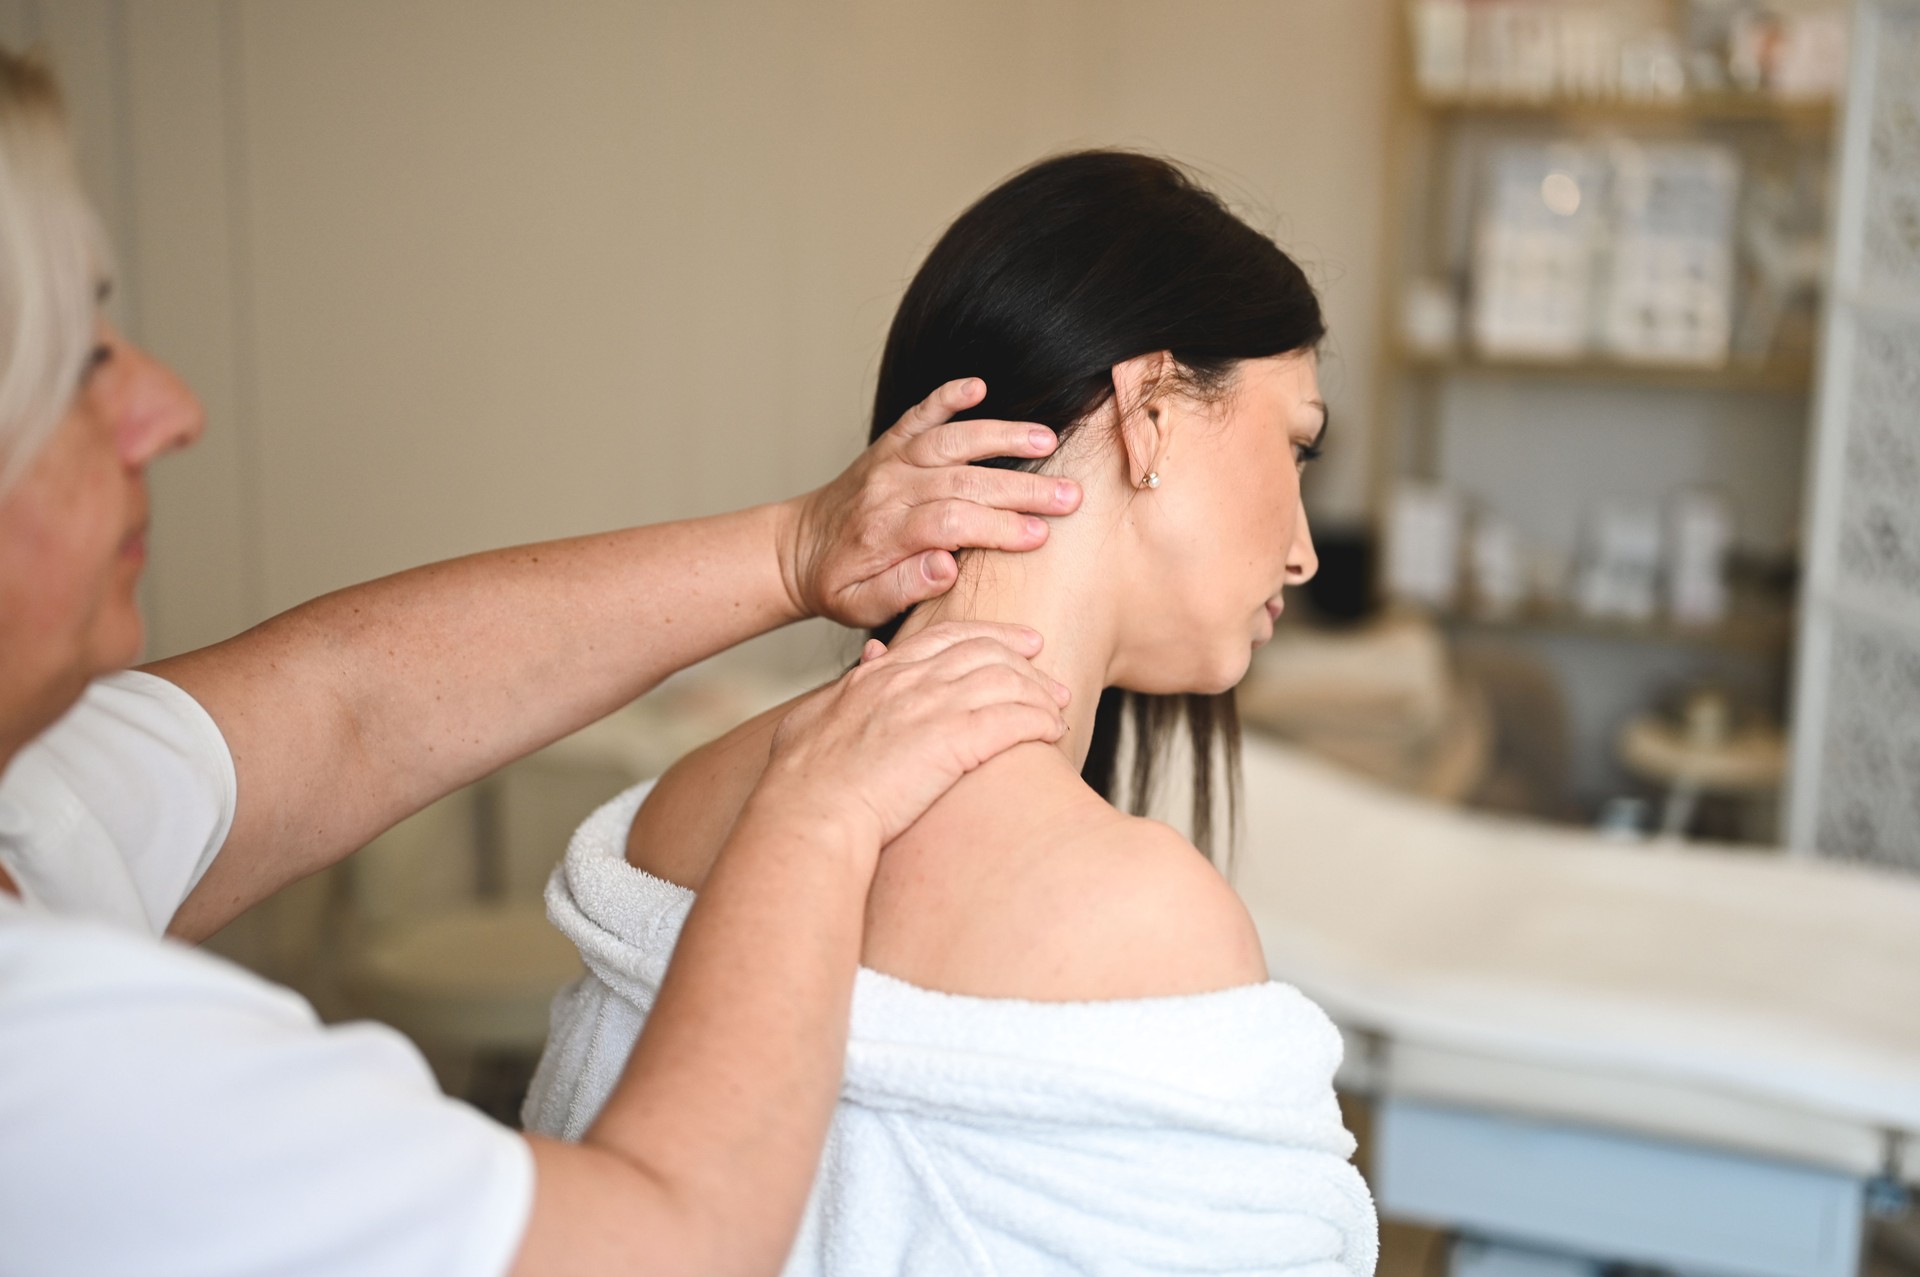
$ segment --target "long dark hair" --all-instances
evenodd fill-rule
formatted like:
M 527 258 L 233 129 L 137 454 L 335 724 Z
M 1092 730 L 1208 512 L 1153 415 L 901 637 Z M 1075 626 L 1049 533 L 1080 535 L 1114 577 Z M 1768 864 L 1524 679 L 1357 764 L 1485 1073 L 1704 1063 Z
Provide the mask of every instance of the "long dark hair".
M 1140 355 L 1170 351 L 1185 390 L 1207 397 L 1226 391 L 1238 361 L 1312 350 L 1326 333 L 1318 298 L 1298 265 L 1172 162 L 1139 153 L 1098 149 L 1056 156 L 1023 170 L 984 196 L 951 225 L 913 278 L 894 317 L 879 369 L 870 440 L 943 382 L 966 375 L 985 379 L 988 397 L 962 416 L 1037 422 L 1065 438 L 1112 397 L 1112 367 Z M 1233 695 L 1148 695 L 1109 687 L 1101 696 L 1082 777 L 1113 802 L 1123 725 L 1133 723 L 1129 807 L 1143 815 L 1165 747 L 1184 718 L 1195 754 L 1193 834 L 1201 851 L 1211 853 L 1215 742 L 1227 761 L 1229 828 L 1237 811 L 1239 725 Z M 981 465 L 1034 470 L 1042 461 L 997 457 Z M 904 616 L 872 631 L 889 641 Z

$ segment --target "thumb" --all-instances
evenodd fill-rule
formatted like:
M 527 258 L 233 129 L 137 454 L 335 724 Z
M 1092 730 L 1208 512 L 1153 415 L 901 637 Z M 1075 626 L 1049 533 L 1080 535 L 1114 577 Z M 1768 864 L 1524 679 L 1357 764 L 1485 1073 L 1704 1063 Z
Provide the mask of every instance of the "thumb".
M 903 566 L 902 591 L 912 595 L 907 604 L 912 605 L 946 592 L 957 579 L 957 564 L 951 552 L 944 549 L 934 549 L 923 554 Z
M 869 638 L 863 647 L 860 658 L 860 664 L 865 664 L 887 652 L 886 645 L 877 639 Z
M 957 578 L 957 567 L 952 555 L 944 550 L 936 549 L 915 556 L 899 563 L 856 587 L 853 593 L 858 602 L 848 608 L 848 612 L 871 613 L 876 621 L 896 616 L 950 589 Z

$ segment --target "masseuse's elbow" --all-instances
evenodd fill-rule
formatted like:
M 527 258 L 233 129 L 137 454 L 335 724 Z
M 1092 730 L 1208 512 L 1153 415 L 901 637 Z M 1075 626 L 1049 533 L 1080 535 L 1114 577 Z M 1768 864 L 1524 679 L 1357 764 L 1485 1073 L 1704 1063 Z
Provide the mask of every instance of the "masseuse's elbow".
M 742 1226 L 739 1203 L 724 1211 L 709 1188 L 678 1182 L 672 1174 L 605 1148 L 527 1136 L 535 1160 L 535 1194 L 529 1222 L 510 1277 L 590 1277 L 615 1272 L 647 1277 L 772 1277 L 783 1267 L 790 1246 L 792 1226 Z

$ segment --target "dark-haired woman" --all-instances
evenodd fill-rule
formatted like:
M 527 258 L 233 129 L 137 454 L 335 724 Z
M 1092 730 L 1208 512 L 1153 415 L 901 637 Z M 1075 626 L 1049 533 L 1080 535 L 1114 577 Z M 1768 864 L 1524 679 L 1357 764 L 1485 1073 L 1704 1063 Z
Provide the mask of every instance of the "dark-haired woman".
M 957 589 L 880 630 L 891 638 L 949 618 L 1018 621 L 1050 635 L 1042 667 L 1074 689 L 1063 740 L 1014 748 L 962 781 L 893 845 L 872 889 L 842 1102 L 789 1274 L 1148 1272 L 1369 1274 L 1375 1259 L 1374 1218 L 1330 1087 L 1340 1043 L 1327 1018 L 1290 987 L 1270 982 L 1248 913 L 1215 867 L 1175 830 L 1112 805 L 1120 724 L 1134 724 L 1136 806 L 1164 735 L 1183 717 L 1197 743 L 1196 827 L 1206 841 L 1216 738 L 1233 758 L 1231 692 L 1281 612 L 1283 591 L 1317 569 L 1298 481 L 1327 427 L 1314 356 L 1324 330 L 1317 298 L 1295 264 L 1169 163 L 1136 154 L 1094 151 L 1043 161 L 991 192 L 953 224 L 907 290 L 891 330 L 876 397 L 876 425 L 962 364 L 982 369 L 992 391 L 982 410 L 1047 423 L 1062 439 L 1045 472 L 1080 482 L 1082 510 L 1032 556 L 966 555 Z M 530 1126 L 570 1136 L 590 1121 L 653 1000 L 683 916 L 764 761 L 783 708 L 742 726 L 591 817 L 548 890 L 554 918 L 582 947 L 590 972 L 556 1004 L 555 1032 L 526 1110 Z

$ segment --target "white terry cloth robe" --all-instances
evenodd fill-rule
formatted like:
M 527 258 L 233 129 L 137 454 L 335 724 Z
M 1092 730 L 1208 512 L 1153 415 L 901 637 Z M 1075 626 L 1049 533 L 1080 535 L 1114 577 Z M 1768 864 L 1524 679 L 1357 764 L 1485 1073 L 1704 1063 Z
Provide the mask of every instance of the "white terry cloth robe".
M 1294 987 L 1272 982 L 1200 995 L 1106 1002 L 1048 1003 L 957 996 L 919 988 L 864 967 L 857 975 L 843 1092 L 786 1277 L 1185 1273 L 1363 1277 L 1374 1272 L 1378 1233 L 1371 1195 L 1349 1160 L 1356 1144 L 1342 1124 L 1331 1083 L 1342 1045 L 1330 1019 Z M 651 1007 L 694 894 L 627 864 L 626 835 L 649 786 L 641 785 L 601 807 L 577 831 L 546 889 L 550 917 L 581 949 L 588 972 L 555 997 L 550 1038 L 525 1107 L 527 1129 L 577 1140 L 604 1105 Z

